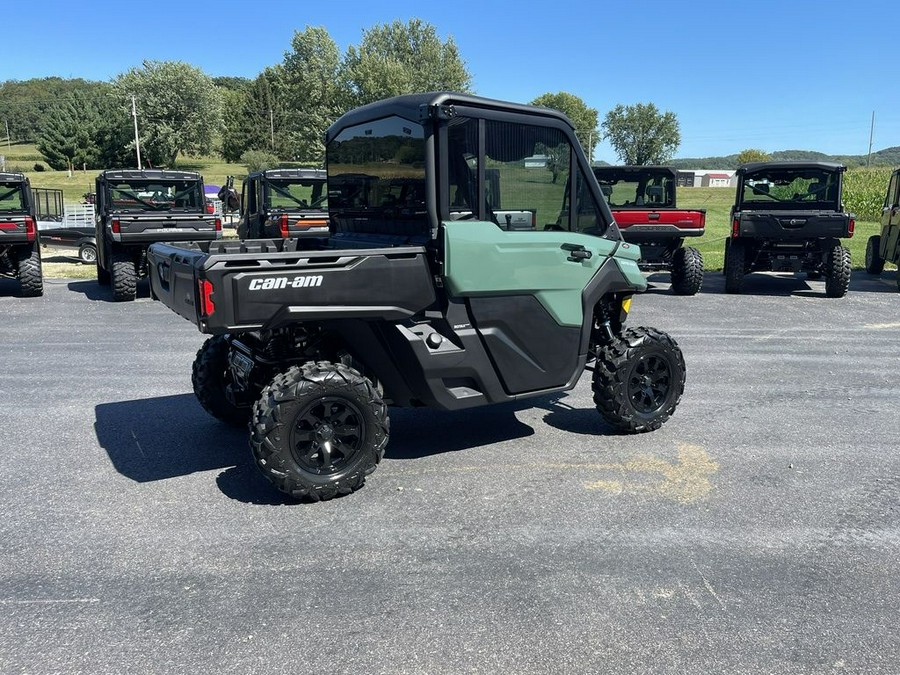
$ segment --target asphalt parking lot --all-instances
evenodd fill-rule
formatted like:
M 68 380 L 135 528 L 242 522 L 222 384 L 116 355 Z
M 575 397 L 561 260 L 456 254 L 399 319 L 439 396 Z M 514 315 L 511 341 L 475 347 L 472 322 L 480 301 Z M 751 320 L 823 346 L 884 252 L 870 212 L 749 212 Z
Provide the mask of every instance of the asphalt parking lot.
M 896 673 L 900 665 L 900 459 L 896 450 L 900 431 L 900 299 L 892 272 L 877 280 L 855 271 L 847 298 L 824 299 L 824 283 L 773 275 L 753 275 L 741 296 L 724 295 L 722 274 L 709 274 L 701 295 L 677 298 L 666 293 L 666 276 L 634 304 L 630 321 L 671 332 L 686 354 L 687 387 L 677 414 L 659 431 L 637 436 L 614 435 L 591 406 L 589 377 L 568 395 L 461 413 L 394 410 L 387 456 L 362 490 L 319 505 L 287 502 L 255 472 L 244 433 L 225 427 L 204 413 L 191 394 L 190 365 L 205 336 L 150 298 L 144 282 L 135 303 L 114 304 L 94 281 L 48 280 L 44 298 L 17 298 L 13 281 L 0 280 L 0 508 L 0 673 L 832 673 Z

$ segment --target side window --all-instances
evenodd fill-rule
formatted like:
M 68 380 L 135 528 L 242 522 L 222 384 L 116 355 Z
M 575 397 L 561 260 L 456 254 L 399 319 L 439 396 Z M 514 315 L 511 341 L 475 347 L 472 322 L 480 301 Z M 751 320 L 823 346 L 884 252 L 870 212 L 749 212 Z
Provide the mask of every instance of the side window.
M 253 181 L 246 184 L 247 194 L 247 203 L 248 205 L 247 210 L 248 214 L 253 215 L 257 213 L 257 181 Z
M 562 130 L 528 125 L 487 120 L 485 124 L 485 196 L 489 218 L 504 230 L 531 230 L 560 229 L 560 209 L 565 200 L 570 170 L 571 146 Z
M 450 219 L 456 219 L 478 214 L 477 185 L 479 160 L 478 155 L 478 121 L 470 118 L 453 117 L 448 124 L 448 178 Z
M 590 234 L 602 234 L 604 229 L 601 225 L 601 220 L 598 213 L 598 209 L 588 185 L 588 180 L 580 169 L 575 171 L 576 183 L 576 193 L 577 207 L 572 227 L 579 232 Z
M 898 188 L 900 188 L 900 175 L 894 174 L 891 179 L 887 193 L 884 208 L 890 208 L 898 204 Z

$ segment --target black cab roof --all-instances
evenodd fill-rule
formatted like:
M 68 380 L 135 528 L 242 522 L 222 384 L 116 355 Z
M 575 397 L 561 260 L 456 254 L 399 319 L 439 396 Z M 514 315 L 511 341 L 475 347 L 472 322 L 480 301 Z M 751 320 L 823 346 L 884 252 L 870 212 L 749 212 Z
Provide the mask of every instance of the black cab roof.
M 115 169 L 101 172 L 98 178 L 117 179 L 140 180 L 144 179 L 151 180 L 197 180 L 201 179 L 201 175 L 195 172 L 172 170 L 148 169 L 141 170 L 135 169 Z
M 434 109 L 447 106 L 457 105 L 488 110 L 501 110 L 540 117 L 552 118 L 563 122 L 574 129 L 571 120 L 561 112 L 549 108 L 526 105 L 453 92 L 441 91 L 404 95 L 382 100 L 351 110 L 343 115 L 329 127 L 326 133 L 326 142 L 333 140 L 343 129 L 386 117 L 397 116 L 414 121 L 422 122 L 430 118 Z
M 784 169 L 788 170 L 819 169 L 829 171 L 845 171 L 846 167 L 842 164 L 835 162 L 811 161 L 765 161 L 742 164 L 738 169 L 736 173 L 741 174 L 754 173 L 761 170 L 768 169 Z
M 269 169 L 250 173 L 247 179 L 256 178 L 262 176 L 269 178 L 294 179 L 298 178 L 303 179 L 325 179 L 328 173 L 323 169 L 301 168 L 280 168 L 278 169 Z

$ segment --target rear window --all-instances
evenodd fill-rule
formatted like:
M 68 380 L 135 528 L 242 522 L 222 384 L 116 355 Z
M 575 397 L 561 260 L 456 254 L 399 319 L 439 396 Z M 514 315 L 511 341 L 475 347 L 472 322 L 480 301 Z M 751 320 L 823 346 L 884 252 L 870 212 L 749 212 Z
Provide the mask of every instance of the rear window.
M 0 182 L 0 211 L 11 212 L 27 212 L 24 188 L 23 184 L 19 182 Z
M 266 204 L 267 208 L 290 210 L 302 210 L 327 211 L 328 207 L 328 197 L 325 179 L 297 179 L 267 178 L 266 183 Z
M 141 211 L 190 210 L 203 210 L 203 190 L 201 181 L 173 180 L 118 180 L 112 179 L 108 181 L 109 207 L 114 210 Z
M 741 194 L 742 204 L 752 207 L 816 208 L 835 205 L 839 200 L 840 173 L 816 168 L 770 168 L 743 175 Z
M 611 207 L 635 207 L 660 208 L 673 207 L 675 203 L 675 177 L 668 173 L 628 171 L 595 169 L 595 174 L 604 197 Z
M 427 237 L 430 233 L 426 208 L 424 131 L 421 125 L 400 117 L 393 116 L 346 128 L 327 146 L 328 208 L 337 231 L 404 236 L 422 235 Z

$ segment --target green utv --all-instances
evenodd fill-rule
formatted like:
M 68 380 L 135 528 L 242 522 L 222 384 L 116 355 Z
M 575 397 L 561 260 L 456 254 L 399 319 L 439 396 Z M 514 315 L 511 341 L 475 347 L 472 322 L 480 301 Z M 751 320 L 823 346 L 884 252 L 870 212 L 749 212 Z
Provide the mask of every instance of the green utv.
M 623 242 L 568 119 L 556 111 L 453 93 L 431 93 L 396 97 L 349 111 L 326 134 L 330 231 L 328 237 L 151 245 L 148 256 L 153 296 L 212 336 L 198 352 L 192 378 L 195 394 L 208 413 L 227 422 L 250 425 L 250 445 L 258 467 L 277 488 L 298 498 L 326 499 L 358 489 L 382 458 L 389 436 L 388 406 L 425 406 L 451 411 L 571 390 L 585 369 L 593 371 L 593 399 L 602 417 L 619 431 L 642 432 L 659 428 L 675 410 L 684 389 L 685 366 L 679 347 L 667 334 L 650 328 L 624 328 L 632 296 L 647 287 L 639 268 L 640 248 Z M 546 158 L 564 158 L 551 172 Z
M 880 275 L 887 261 L 900 266 L 900 168 L 892 173 L 883 207 L 881 222 L 881 233 L 870 237 L 867 242 L 865 258 L 865 267 L 869 274 Z M 897 274 L 898 291 L 900 291 L 900 270 Z

